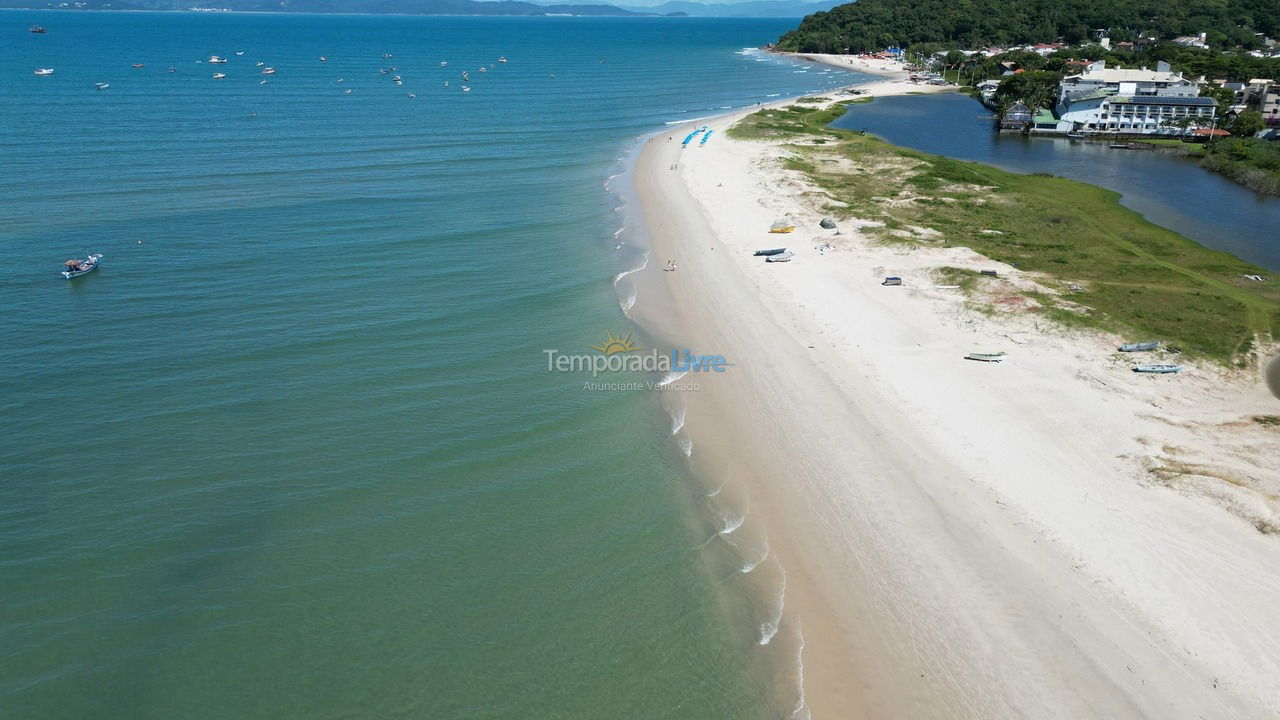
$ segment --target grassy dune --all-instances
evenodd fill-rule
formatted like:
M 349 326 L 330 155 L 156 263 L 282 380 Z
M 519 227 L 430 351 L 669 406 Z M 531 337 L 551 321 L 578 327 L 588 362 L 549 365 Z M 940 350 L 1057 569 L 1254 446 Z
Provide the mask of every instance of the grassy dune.
M 1019 290 L 1036 312 L 1067 326 L 1104 329 L 1138 339 L 1160 339 L 1188 354 L 1226 363 L 1249 364 L 1255 344 L 1280 338 L 1280 284 L 1270 273 L 1224 252 L 1211 250 L 1155 224 L 1119 204 L 1117 193 L 1084 183 L 1041 174 L 1023 175 L 976 163 L 960 161 L 893 146 L 872 136 L 827 126 L 845 110 L 841 104 L 823 110 L 795 105 L 779 110 L 763 110 L 744 119 L 728 132 L 736 140 L 782 140 L 789 151 L 788 166 L 805 174 L 831 196 L 825 212 L 883 223 L 867 230 L 884 242 L 922 246 L 962 246 L 1035 275 L 1044 291 Z M 963 271 L 947 269 L 952 280 L 974 291 L 975 299 L 1012 288 L 982 287 L 1004 281 L 963 277 Z M 1244 279 L 1246 274 L 1269 276 L 1265 283 Z

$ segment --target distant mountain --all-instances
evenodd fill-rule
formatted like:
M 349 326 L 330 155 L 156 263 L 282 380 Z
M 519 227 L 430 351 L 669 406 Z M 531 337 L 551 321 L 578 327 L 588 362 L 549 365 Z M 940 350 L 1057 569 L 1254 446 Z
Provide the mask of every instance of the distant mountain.
M 802 2 L 798 0 L 749 0 L 745 2 L 714 3 L 694 2 L 685 0 L 672 0 L 648 7 L 643 7 L 632 4 L 621 6 L 628 10 L 661 14 L 682 13 L 695 17 L 765 17 L 800 18 L 814 13 L 827 11 L 841 4 L 845 0 L 827 0 L 819 2 Z
M 568 4 L 540 5 L 519 0 L 502 0 L 486 2 L 475 0 L 73 0 L 0 0 L 0 8 L 181 11 L 196 9 L 222 9 L 240 12 L 355 13 L 386 14 L 486 16 L 537 16 L 560 15 L 591 16 L 646 16 L 665 15 L 671 13 L 647 8 L 632 10 L 601 4 L 580 5 Z

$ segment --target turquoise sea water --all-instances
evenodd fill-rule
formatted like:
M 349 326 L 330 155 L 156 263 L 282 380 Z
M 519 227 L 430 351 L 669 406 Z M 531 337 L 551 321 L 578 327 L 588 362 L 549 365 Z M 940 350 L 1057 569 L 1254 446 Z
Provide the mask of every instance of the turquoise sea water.
M 583 392 L 581 378 L 547 373 L 543 348 L 580 352 L 627 327 L 612 278 L 641 260 L 634 248 L 617 246 L 619 196 L 604 187 L 637 137 L 670 122 L 857 79 L 743 50 L 777 38 L 788 20 L 534 19 L 0 12 L 0 478 L 0 716 L 5 718 L 786 717 L 797 705 L 795 653 L 760 644 L 777 609 L 747 584 L 750 552 L 723 540 L 740 516 L 685 478 L 684 455 L 653 393 Z M 88 251 L 106 255 L 100 271 L 68 283 L 57 274 L 63 261 Z M 199 62 L 215 52 L 230 59 L 220 67 Z

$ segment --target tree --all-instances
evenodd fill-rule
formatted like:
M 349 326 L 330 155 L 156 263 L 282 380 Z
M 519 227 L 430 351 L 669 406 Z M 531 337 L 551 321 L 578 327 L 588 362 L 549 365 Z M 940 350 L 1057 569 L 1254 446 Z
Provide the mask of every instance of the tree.
M 1248 110 L 1240 113 L 1232 120 L 1227 123 L 1225 129 L 1237 138 L 1250 137 L 1266 127 L 1262 116 L 1258 111 Z

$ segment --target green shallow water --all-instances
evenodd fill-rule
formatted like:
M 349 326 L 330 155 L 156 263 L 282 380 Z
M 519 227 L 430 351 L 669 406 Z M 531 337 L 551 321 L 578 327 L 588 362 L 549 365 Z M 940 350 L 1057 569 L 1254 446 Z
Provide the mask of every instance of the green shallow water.
M 428 18 L 0 12 L 10 38 L 0 44 L 0 147 L 7 171 L 0 178 L 0 713 L 4 718 L 783 717 L 797 706 L 796 650 L 759 642 L 778 605 L 744 570 L 762 550 L 727 534 L 741 512 L 691 483 L 669 418 L 651 393 L 583 392 L 581 377 L 546 373 L 544 347 L 578 352 L 627 327 L 612 278 L 640 262 L 641 250 L 615 247 L 619 197 L 602 189 L 630 142 L 659 126 L 767 98 L 849 83 L 851 78 L 741 50 L 776 38 L 789 21 Z M 100 271 L 70 283 L 55 275 L 62 261 L 88 249 L 106 254 Z M 212 81 L 209 53 L 229 56 L 225 81 Z M 280 69 L 264 86 L 253 62 L 259 59 Z M 470 70 L 472 93 L 458 91 L 460 70 Z M 394 63 L 403 87 L 376 72 Z M 35 21 L 50 29 L 43 37 L 24 32 Z M 479 66 L 510 56 L 480 78 Z

